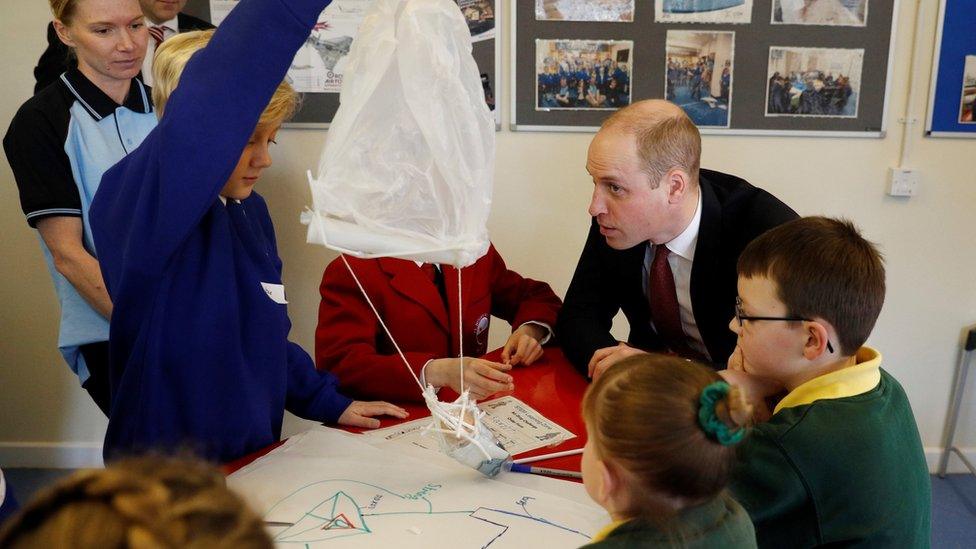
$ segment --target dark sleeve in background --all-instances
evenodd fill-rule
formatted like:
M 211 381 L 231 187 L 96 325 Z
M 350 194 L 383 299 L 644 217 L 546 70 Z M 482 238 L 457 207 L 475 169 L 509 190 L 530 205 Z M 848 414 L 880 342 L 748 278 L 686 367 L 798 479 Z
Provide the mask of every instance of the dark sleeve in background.
M 555 332 L 565 355 L 576 368 L 585 375 L 590 358 L 597 349 L 617 345 L 617 341 L 610 333 L 613 319 L 621 306 L 617 291 L 620 281 L 608 273 L 609 261 L 604 252 L 605 242 L 595 221 L 591 223 L 589 234 L 559 315 Z
M 212 24 L 202 19 L 181 12 L 178 15 L 178 20 L 179 32 L 186 32 L 191 31 L 206 30 L 216 28 Z
M 58 37 L 52 22 L 49 22 L 47 28 L 47 47 L 41 56 L 34 70 L 35 84 L 34 90 L 35 94 L 58 79 L 60 75 L 75 63 L 74 59 L 70 57 L 70 50 Z

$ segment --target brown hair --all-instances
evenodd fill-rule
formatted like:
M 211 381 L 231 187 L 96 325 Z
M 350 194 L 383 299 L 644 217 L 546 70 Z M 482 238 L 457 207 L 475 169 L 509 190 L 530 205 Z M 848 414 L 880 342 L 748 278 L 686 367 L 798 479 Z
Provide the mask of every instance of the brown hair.
M 673 356 L 646 354 L 628 358 L 605 371 L 587 390 L 582 403 L 588 434 L 600 459 L 618 464 L 630 477 L 630 509 L 623 512 L 631 518 L 643 518 L 663 525 L 677 511 L 664 500 L 678 500 L 688 506 L 704 503 L 718 496 L 727 485 L 735 457 L 735 446 L 722 444 L 705 432 L 699 421 L 701 395 L 705 388 L 723 379 L 711 368 Z M 731 387 L 729 394 L 715 405 L 715 415 L 728 429 L 735 431 L 744 428 L 751 415 L 751 410 L 739 388 Z
M 178 84 L 185 65 L 193 55 L 209 43 L 215 31 L 210 30 L 181 33 L 164 41 L 156 51 L 152 67 L 154 83 L 152 90 L 152 99 L 158 116 L 162 117 L 166 103 Z M 258 125 L 289 120 L 298 109 L 298 95 L 287 82 L 283 80 L 275 91 L 259 120 Z
M 54 18 L 60 21 L 66 25 L 70 24 L 71 19 L 74 15 L 78 0 L 49 0 L 49 4 Z
M 823 319 L 836 329 L 839 345 L 839 354 L 850 357 L 862 346 L 869 336 L 881 311 L 886 291 L 883 257 L 874 244 L 863 238 L 856 226 L 851 221 L 821 217 L 804 217 L 776 227 L 752 241 L 741 254 L 738 263 L 738 276 L 743 277 L 766 277 L 777 285 L 778 296 L 792 316 Z
M 642 165 L 642 169 L 649 177 L 653 188 L 657 188 L 660 182 L 671 169 L 678 168 L 688 173 L 693 184 L 698 184 L 701 150 L 701 138 L 698 128 L 682 110 L 670 103 L 659 100 L 647 100 L 635 103 L 616 112 L 605 120 L 600 129 L 618 129 L 633 135 L 636 141 L 638 155 Z
M 234 494 L 226 488 L 223 476 L 212 467 L 201 462 L 175 458 L 143 457 L 118 462 L 105 469 L 79 471 L 41 493 L 0 529 L 0 547 L 15 549 L 37 547 L 74 547 L 82 549 L 145 548 L 226 548 L 265 549 L 273 546 L 261 520 Z

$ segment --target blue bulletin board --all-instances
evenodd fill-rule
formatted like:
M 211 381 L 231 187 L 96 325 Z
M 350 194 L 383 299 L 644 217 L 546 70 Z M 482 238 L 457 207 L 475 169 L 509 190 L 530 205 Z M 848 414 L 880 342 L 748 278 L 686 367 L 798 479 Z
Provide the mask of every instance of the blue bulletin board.
M 925 135 L 939 137 L 976 137 L 976 50 L 976 0 L 941 0 L 928 115 Z

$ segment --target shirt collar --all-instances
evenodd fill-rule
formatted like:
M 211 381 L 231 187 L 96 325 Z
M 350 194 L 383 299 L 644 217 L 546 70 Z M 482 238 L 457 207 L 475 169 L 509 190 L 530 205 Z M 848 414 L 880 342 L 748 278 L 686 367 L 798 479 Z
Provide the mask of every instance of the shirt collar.
M 625 520 L 617 520 L 605 526 L 592 537 L 590 543 L 596 543 L 602 541 L 607 538 L 610 533 L 618 527 L 628 521 Z
M 99 120 L 112 115 L 119 106 L 114 100 L 109 97 L 76 68 L 73 67 L 61 75 L 61 79 L 68 89 L 95 119 Z M 151 113 L 153 109 L 148 90 L 137 78 L 133 78 L 130 84 L 129 92 L 121 106 L 138 113 Z
M 867 347 L 861 347 L 856 354 L 856 364 L 815 378 L 804 383 L 797 387 L 783 398 L 774 409 L 774 414 L 785 408 L 795 407 L 809 404 L 822 399 L 836 399 L 859 395 L 874 389 L 880 381 L 881 377 L 880 373 L 881 355 L 877 350 Z
M 150 26 L 167 27 L 171 31 L 175 33 L 179 32 L 178 20 L 178 16 L 171 19 L 158 24 L 155 23 L 147 19 L 146 23 Z
M 699 189 L 697 204 L 694 216 L 688 226 L 677 236 L 666 244 L 667 248 L 674 253 L 689 261 L 693 261 L 699 232 L 702 210 L 702 197 Z

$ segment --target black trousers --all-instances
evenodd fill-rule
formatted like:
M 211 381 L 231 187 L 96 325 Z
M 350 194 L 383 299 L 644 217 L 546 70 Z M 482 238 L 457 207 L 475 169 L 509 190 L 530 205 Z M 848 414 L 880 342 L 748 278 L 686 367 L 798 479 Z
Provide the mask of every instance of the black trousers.
M 105 341 L 83 345 L 79 348 L 88 368 L 90 376 L 82 385 L 102 412 L 108 417 L 111 405 L 109 369 L 109 343 Z

